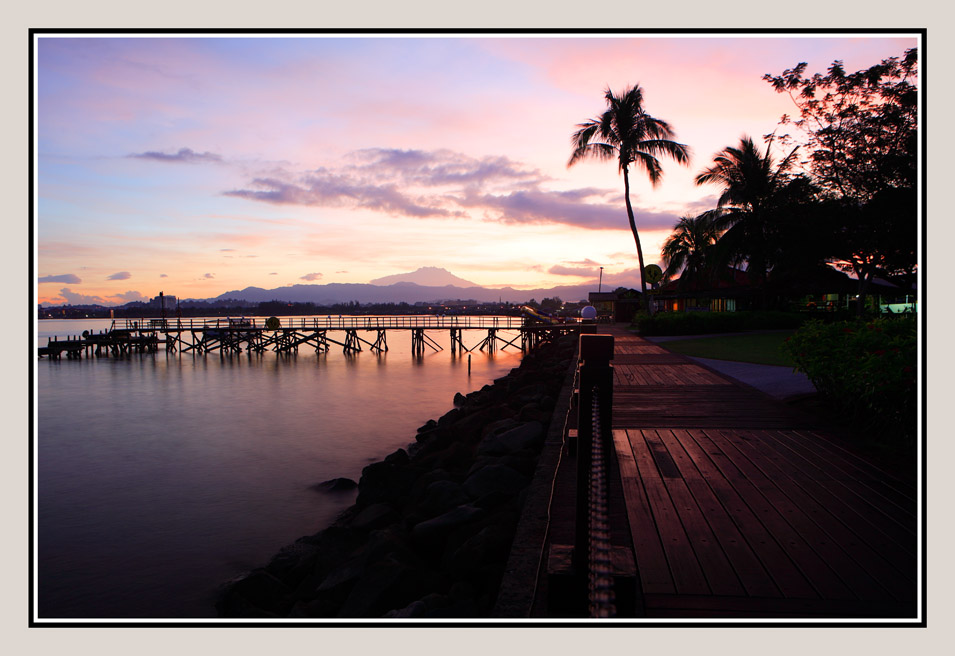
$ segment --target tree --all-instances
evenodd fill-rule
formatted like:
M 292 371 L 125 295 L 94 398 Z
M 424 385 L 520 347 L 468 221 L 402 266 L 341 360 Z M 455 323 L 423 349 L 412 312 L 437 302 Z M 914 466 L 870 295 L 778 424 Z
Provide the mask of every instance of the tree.
M 671 140 L 675 135 L 669 123 L 648 114 L 643 107 L 643 91 L 639 85 L 635 85 L 617 96 L 608 88 L 605 93 L 607 109 L 599 116 L 578 125 L 578 129 L 572 136 L 573 152 L 568 163 L 568 167 L 584 159 L 612 160 L 616 159 L 624 180 L 626 206 L 630 227 L 636 246 L 641 274 L 641 287 L 643 298 L 647 300 L 646 283 L 642 273 L 644 269 L 644 257 L 630 198 L 629 167 L 633 165 L 643 170 L 654 187 L 662 180 L 662 169 L 658 156 L 667 156 L 682 164 L 689 163 L 689 147 Z M 648 313 L 653 314 L 652 304 L 647 303 Z
M 918 120 L 917 49 L 905 50 L 902 58 L 890 57 L 873 67 L 847 74 L 841 61 L 834 61 L 825 74 L 804 75 L 806 62 L 780 74 L 763 76 L 779 93 L 788 93 L 799 112 L 798 119 L 782 116 L 781 125 L 794 127 L 800 135 L 808 159 L 803 163 L 820 186 L 840 198 L 844 208 L 832 229 L 841 238 L 842 252 L 835 260 L 843 269 L 853 271 L 859 279 L 859 312 L 864 306 L 868 285 L 875 276 L 911 278 L 916 268 L 917 174 Z M 796 138 L 788 134 L 781 137 L 792 143 Z
M 777 165 L 771 156 L 772 138 L 768 140 L 765 152 L 761 152 L 750 137 L 744 135 L 738 145 L 725 148 L 714 156 L 714 164 L 696 176 L 696 185 L 717 184 L 722 188 L 717 207 L 710 215 L 713 226 L 721 235 L 714 250 L 717 265 L 747 263 L 747 273 L 754 288 L 764 292 L 767 275 L 773 264 L 775 220 L 786 204 L 783 200 L 792 197 L 784 192 L 794 179 L 787 174 L 794 161 L 796 148 Z
M 664 272 L 665 279 L 671 279 L 682 270 L 679 283 L 684 284 L 694 281 L 702 282 L 706 280 L 711 272 L 709 262 L 713 246 L 716 242 L 718 232 L 715 227 L 710 213 L 704 213 L 694 218 L 681 217 L 664 243 L 661 252 L 666 268 Z

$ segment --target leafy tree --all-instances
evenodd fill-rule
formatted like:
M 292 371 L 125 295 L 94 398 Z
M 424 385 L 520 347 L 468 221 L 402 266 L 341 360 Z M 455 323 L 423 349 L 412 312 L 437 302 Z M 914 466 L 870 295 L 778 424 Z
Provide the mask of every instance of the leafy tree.
M 684 284 L 694 281 L 704 282 L 709 276 L 709 260 L 718 235 L 710 213 L 705 213 L 693 218 L 682 216 L 664 243 L 661 252 L 665 266 L 664 277 L 669 280 L 682 271 L 680 282 Z
M 695 177 L 697 185 L 716 184 L 722 188 L 717 208 L 708 215 L 714 229 L 721 234 L 713 252 L 716 265 L 721 268 L 725 265 L 746 262 L 748 275 L 755 289 L 764 290 L 768 272 L 772 267 L 776 242 L 774 238 L 778 216 L 792 196 L 786 192 L 793 179 L 789 174 L 796 152 L 795 148 L 778 165 L 771 156 L 772 138 L 763 152 L 754 143 L 751 137 L 743 136 L 738 145 L 725 148 L 714 156 L 713 164 Z
M 840 199 L 843 208 L 830 230 L 839 238 L 840 250 L 833 260 L 845 270 L 854 272 L 859 280 L 859 310 L 861 314 L 869 284 L 877 274 L 903 281 L 912 279 L 916 267 L 918 104 L 917 74 L 918 58 L 916 49 L 908 49 L 901 58 L 891 56 L 873 67 L 847 74 L 841 61 L 835 61 L 826 72 L 805 76 L 806 62 L 775 76 L 767 74 L 763 78 L 779 92 L 789 94 L 798 111 L 798 118 L 783 116 L 780 124 L 795 128 L 808 156 L 804 164 L 820 186 Z M 782 138 L 794 143 L 798 138 L 788 134 Z
M 639 85 L 635 85 L 617 96 L 608 88 L 605 93 L 607 109 L 599 116 L 578 125 L 578 129 L 572 136 L 573 152 L 567 166 L 573 165 L 584 158 L 607 160 L 616 159 L 624 179 L 626 209 L 632 234 L 636 245 L 640 270 L 644 271 L 644 257 L 630 198 L 629 167 L 633 165 L 643 170 L 654 187 L 662 180 L 662 169 L 658 156 L 667 156 L 682 164 L 689 163 L 689 147 L 672 140 L 674 133 L 669 123 L 648 114 L 643 107 L 643 90 Z M 641 289 L 646 299 L 646 283 L 641 274 Z M 648 303 L 648 311 L 653 314 L 653 305 Z

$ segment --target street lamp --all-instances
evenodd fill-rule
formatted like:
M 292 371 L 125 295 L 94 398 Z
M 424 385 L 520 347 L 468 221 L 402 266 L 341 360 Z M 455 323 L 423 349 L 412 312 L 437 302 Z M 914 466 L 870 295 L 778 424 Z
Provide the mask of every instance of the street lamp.
M 600 266 L 599 271 L 598 293 L 600 293 L 602 288 L 602 274 L 604 267 Z

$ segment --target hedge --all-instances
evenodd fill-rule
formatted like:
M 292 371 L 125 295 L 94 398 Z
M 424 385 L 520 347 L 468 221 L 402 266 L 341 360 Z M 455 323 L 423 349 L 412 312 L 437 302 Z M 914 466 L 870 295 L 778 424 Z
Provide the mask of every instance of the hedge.
M 785 344 L 796 364 L 796 370 L 804 372 L 816 388 L 843 417 L 862 433 L 868 433 L 879 441 L 913 443 L 917 430 L 917 325 L 914 317 L 824 323 L 816 320 L 806 322 Z
M 786 329 L 797 328 L 806 320 L 808 314 L 771 311 L 741 311 L 739 312 L 659 312 L 652 316 L 641 314 L 634 318 L 634 325 L 642 335 L 689 335 L 745 331 L 752 330 Z

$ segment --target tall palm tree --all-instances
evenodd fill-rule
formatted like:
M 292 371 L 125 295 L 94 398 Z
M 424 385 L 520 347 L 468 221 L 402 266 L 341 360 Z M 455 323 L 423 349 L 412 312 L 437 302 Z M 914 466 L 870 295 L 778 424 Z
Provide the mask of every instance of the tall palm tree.
M 701 281 L 708 277 L 710 272 L 710 254 L 719 234 L 712 220 L 712 213 L 708 212 L 693 218 L 682 216 L 664 243 L 661 252 L 666 268 L 663 275 L 667 279 L 671 279 L 682 270 L 680 282 Z
M 756 288 L 762 288 L 772 263 L 771 242 L 774 229 L 773 219 L 782 209 L 783 192 L 792 179 L 787 174 L 794 161 L 796 148 L 777 165 L 770 154 L 772 139 L 768 142 L 765 152 L 761 152 L 750 137 L 744 135 L 738 145 L 725 148 L 714 156 L 714 164 L 696 176 L 696 184 L 716 184 L 723 188 L 713 215 L 714 226 L 722 233 L 717 246 L 717 251 L 724 263 L 730 261 L 734 263 L 745 261 L 750 279 Z
M 674 133 L 669 124 L 646 113 L 643 104 L 643 91 L 639 85 L 635 85 L 617 96 L 608 88 L 605 93 L 607 109 L 599 116 L 578 125 L 578 129 L 572 136 L 573 152 L 568 163 L 568 168 L 584 158 L 595 158 L 601 160 L 617 160 L 624 179 L 626 207 L 630 226 L 636 246 L 641 274 L 641 288 L 649 313 L 653 314 L 652 304 L 646 302 L 647 296 L 646 284 L 643 274 L 645 261 L 630 199 L 629 167 L 633 165 L 643 170 L 655 188 L 662 178 L 662 169 L 658 156 L 665 155 L 682 164 L 689 163 L 689 147 L 672 140 Z

